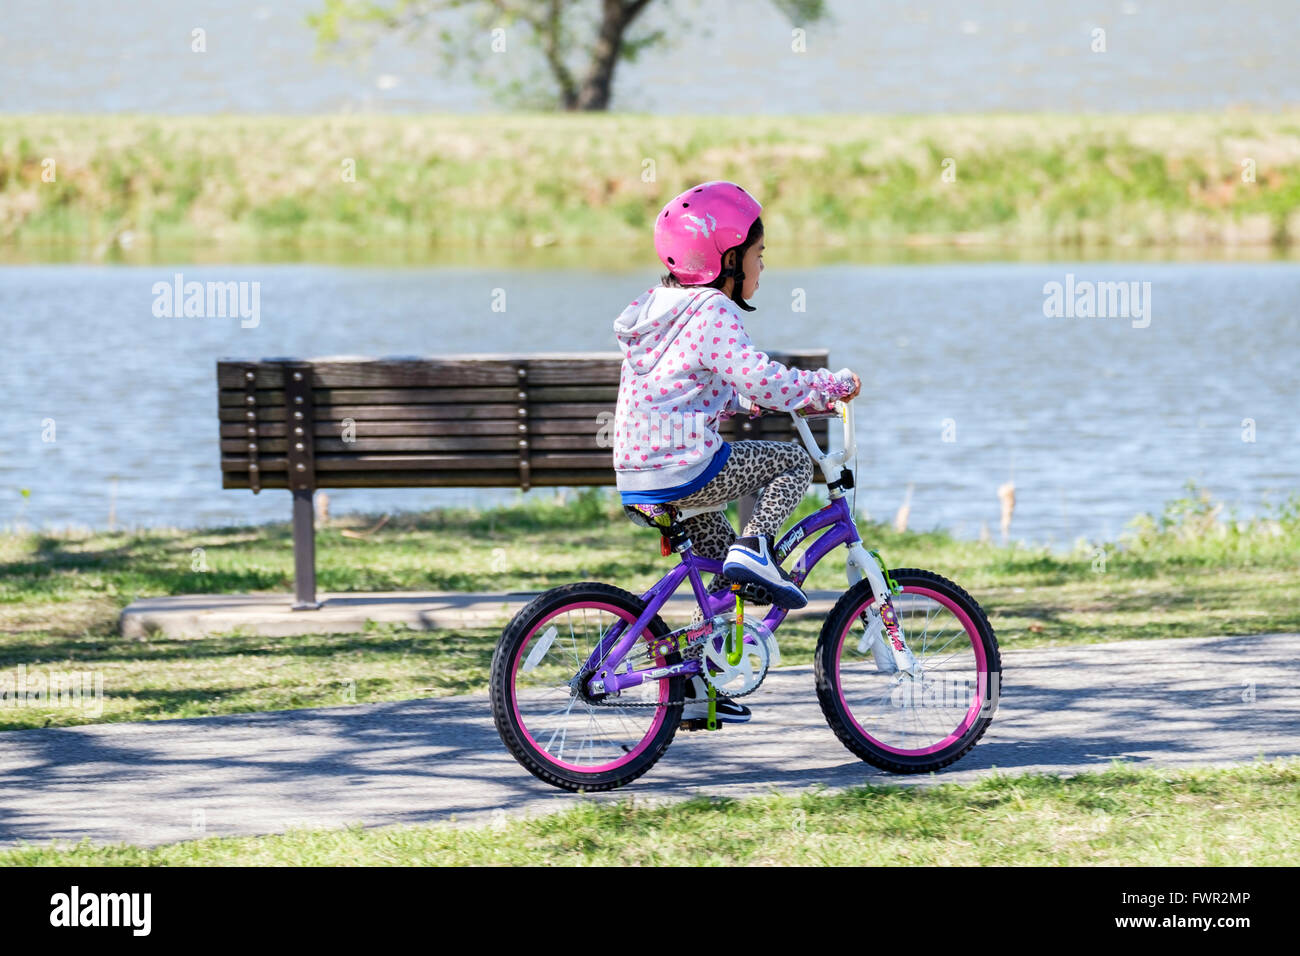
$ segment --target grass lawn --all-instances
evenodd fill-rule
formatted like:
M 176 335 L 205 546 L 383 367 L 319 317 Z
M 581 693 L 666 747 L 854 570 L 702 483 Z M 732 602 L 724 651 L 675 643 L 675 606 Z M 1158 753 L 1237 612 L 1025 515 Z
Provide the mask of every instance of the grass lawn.
M 233 634 L 197 640 L 125 640 L 116 629 L 120 609 L 139 596 L 291 590 L 292 552 L 287 524 L 237 528 L 0 535 L 0 678 L 18 668 L 101 672 L 104 710 L 95 718 L 71 708 L 0 707 L 0 729 L 186 717 L 459 694 L 484 689 L 499 627 L 420 632 L 385 626 L 355 634 L 270 638 Z M 1294 500 L 1271 517 L 1240 526 L 1223 520 L 1213 502 L 1194 494 L 1172 503 L 1160 518 L 1140 518 L 1118 544 L 1082 547 L 1070 553 L 958 540 L 940 532 L 899 534 L 887 526 L 862 524 L 863 537 L 895 565 L 933 569 L 965 586 L 987 610 L 1003 649 L 1144 638 L 1187 637 L 1300 630 L 1300 508 Z M 626 522 L 607 493 L 592 489 L 561 505 L 546 495 L 529 495 L 515 506 L 485 511 L 445 511 L 399 516 L 364 540 L 341 533 L 372 523 L 360 518 L 336 520 L 318 533 L 319 586 L 324 591 L 426 589 L 506 591 L 539 590 L 579 580 L 606 580 L 631 589 L 646 587 L 668 568 L 655 533 Z M 784 664 L 810 664 L 820 621 L 789 621 L 779 633 Z M 826 559 L 808 581 L 811 589 L 843 588 L 843 566 Z M 800 513 L 816 507 L 809 497 Z
M 1066 865 L 1289 866 L 1295 863 L 1298 845 L 1295 822 L 1300 813 L 1300 761 L 1292 757 L 1221 769 L 1174 771 L 1120 766 L 1067 778 L 1042 775 L 991 776 L 971 785 L 868 786 L 835 793 L 816 790 L 796 796 L 773 795 L 744 799 L 698 798 L 665 806 L 629 799 L 610 804 L 574 800 L 577 805 L 553 814 L 474 827 L 451 824 L 295 831 L 271 836 L 203 839 L 153 848 L 53 844 L 0 852 L 0 865 L 195 865 L 812 865 Z
M 741 182 L 762 200 L 770 244 L 848 249 L 877 245 L 971 243 L 1078 248 L 1190 245 L 1295 246 L 1300 237 L 1300 113 L 1231 113 L 1088 116 L 1023 115 L 758 117 L 523 114 L 404 116 L 102 116 L 28 115 L 0 117 L 0 242 L 75 241 L 135 251 L 177 243 L 364 242 L 424 251 L 437 247 L 526 249 L 532 247 L 645 248 L 648 224 L 668 198 L 692 182 L 719 177 Z

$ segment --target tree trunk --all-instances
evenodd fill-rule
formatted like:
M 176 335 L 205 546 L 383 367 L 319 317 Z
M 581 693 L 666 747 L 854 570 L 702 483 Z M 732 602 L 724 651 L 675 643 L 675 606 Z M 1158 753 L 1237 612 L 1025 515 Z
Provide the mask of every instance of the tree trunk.
M 573 101 L 565 103 L 566 109 L 592 111 L 607 110 L 611 99 L 613 74 L 621 52 L 624 33 L 629 25 L 647 4 L 649 0 L 604 0 L 601 26 L 592 53 L 591 63 Z

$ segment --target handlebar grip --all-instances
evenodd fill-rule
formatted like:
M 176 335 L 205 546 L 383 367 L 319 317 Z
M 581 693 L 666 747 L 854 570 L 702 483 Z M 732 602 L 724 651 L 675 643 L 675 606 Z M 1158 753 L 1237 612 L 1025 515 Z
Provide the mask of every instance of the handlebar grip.
M 836 406 L 824 411 L 813 411 L 806 408 L 795 409 L 794 414 L 804 418 L 823 418 L 840 417 L 839 403 L 848 403 L 843 400 L 836 400 Z

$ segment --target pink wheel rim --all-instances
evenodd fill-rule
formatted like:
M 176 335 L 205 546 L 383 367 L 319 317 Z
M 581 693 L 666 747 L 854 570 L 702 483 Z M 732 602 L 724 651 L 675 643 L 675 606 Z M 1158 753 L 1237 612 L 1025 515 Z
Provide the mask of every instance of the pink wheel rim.
M 559 615 L 576 610 L 591 609 L 608 612 L 630 625 L 635 623 L 637 617 L 624 609 L 606 603 L 590 601 L 564 605 L 536 624 L 520 644 L 512 662 L 510 688 L 511 707 L 517 727 L 536 753 L 552 765 L 571 771 L 589 774 L 599 774 L 624 767 L 641 755 L 658 733 L 665 718 L 665 707 L 655 708 L 655 716 L 638 745 L 621 758 L 601 764 L 580 765 L 558 759 L 552 755 L 532 737 L 519 711 L 516 692 L 518 671 L 526 650 L 540 629 Z M 665 703 L 668 699 L 668 679 L 660 679 L 658 700 Z M 655 659 L 661 665 L 665 662 L 661 655 Z
M 988 686 L 988 665 L 984 645 L 970 616 L 954 601 L 945 595 L 926 586 L 903 586 L 903 593 L 930 598 L 949 610 L 958 620 L 973 648 L 977 667 L 975 696 L 957 728 L 937 743 L 921 749 L 901 749 L 878 740 L 863 728 L 854 715 L 845 698 L 840 670 L 844 643 L 858 616 L 868 602 L 856 608 L 839 636 L 835 650 L 834 675 L 837 696 L 842 710 L 859 734 L 876 747 L 895 755 L 916 757 L 931 755 L 950 746 L 965 735 L 978 718 L 984 702 L 985 690 Z

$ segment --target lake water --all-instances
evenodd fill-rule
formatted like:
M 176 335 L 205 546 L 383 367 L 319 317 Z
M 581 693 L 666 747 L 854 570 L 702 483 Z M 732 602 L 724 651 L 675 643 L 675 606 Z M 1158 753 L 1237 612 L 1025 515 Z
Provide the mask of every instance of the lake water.
M 828 0 L 825 23 L 791 25 L 770 0 L 679 0 L 651 4 L 632 34 L 661 28 L 669 42 L 617 69 L 613 105 L 630 112 L 710 114 L 903 113 L 1027 111 L 1074 113 L 1210 110 L 1242 106 L 1271 109 L 1300 105 L 1300 23 L 1293 0 L 1225 4 L 1217 0 L 920 0 L 889 4 Z M 471 62 L 499 81 L 526 70 L 522 26 L 507 32 L 505 52 L 493 54 L 487 29 L 458 30 L 458 13 L 437 15 L 463 38 L 467 65 L 449 75 L 440 68 L 436 41 L 385 38 L 368 57 L 318 58 L 305 16 L 325 6 L 324 0 L 135 0 L 131 4 L 82 0 L 44 0 L 38 3 L 7 3 L 0 21 L 0 112 L 274 113 L 479 111 L 497 106 L 487 91 L 467 78 Z M 792 50 L 793 26 L 807 27 L 803 53 Z M 204 53 L 192 51 L 193 30 L 206 30 Z M 1105 51 L 1094 51 L 1096 29 L 1105 31 Z
M 967 538 L 998 524 L 997 486 L 1013 477 L 1018 498 L 1012 535 L 1022 540 L 1057 544 L 1114 537 L 1135 513 L 1158 509 L 1194 478 L 1247 515 L 1300 489 L 1300 264 L 1293 263 L 1050 263 L 832 266 L 767 269 L 748 328 L 763 348 L 829 347 L 832 367 L 849 366 L 861 374 L 859 507 L 874 517 L 891 517 L 912 485 L 911 527 L 946 527 Z M 220 490 L 214 364 L 217 357 L 438 355 L 498 351 L 613 350 L 612 317 L 655 280 L 653 272 L 448 267 L 13 265 L 0 268 L 0 332 L 6 353 L 0 372 L 0 524 L 105 526 L 113 500 L 118 525 L 203 525 L 288 518 L 288 493 Z M 243 329 L 237 319 L 155 318 L 152 286 L 180 271 L 187 280 L 257 281 L 260 289 L 260 323 Z M 1044 285 L 1118 280 L 1151 284 L 1148 318 L 1047 318 Z M 330 492 L 334 511 L 379 511 L 510 500 L 518 491 L 409 490 Z M 496 289 L 505 289 L 506 313 L 490 309 Z M 791 310 L 800 289 L 807 311 Z

